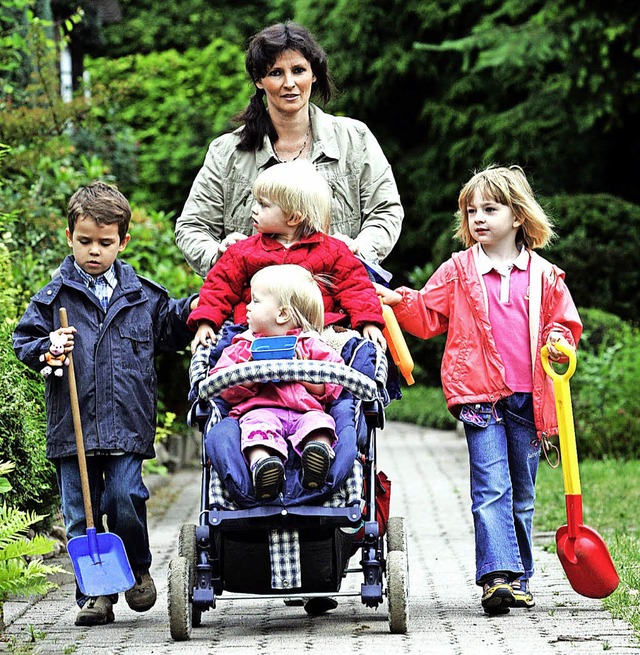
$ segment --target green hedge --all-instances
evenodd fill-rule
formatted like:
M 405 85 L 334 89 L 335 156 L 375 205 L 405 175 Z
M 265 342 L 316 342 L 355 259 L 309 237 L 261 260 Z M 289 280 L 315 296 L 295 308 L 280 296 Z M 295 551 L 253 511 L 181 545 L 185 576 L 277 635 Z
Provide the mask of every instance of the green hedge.
M 640 372 L 640 330 L 612 315 L 600 310 L 587 309 L 580 311 L 585 329 L 579 348 L 577 369 L 570 383 L 571 387 L 575 428 L 579 452 L 582 457 L 635 459 L 640 458 L 640 395 L 636 393 Z
M 640 206 L 606 194 L 572 195 L 556 196 L 548 199 L 547 209 L 555 221 L 559 238 L 542 254 L 565 270 L 567 275 L 566 280 L 577 306 L 598 308 L 614 314 L 626 320 L 640 323 L 640 286 L 637 281 L 640 268 Z
M 138 146 L 138 177 L 141 183 L 128 188 L 121 180 L 123 191 L 132 201 L 165 211 L 177 211 L 181 209 L 194 178 L 203 161 L 209 141 L 229 128 L 231 118 L 245 107 L 252 91 L 244 70 L 244 56 L 242 48 L 217 38 L 203 49 L 192 48 L 182 53 L 172 50 L 141 55 L 132 55 L 116 59 L 91 59 L 86 62 L 94 89 L 101 96 L 106 93 L 104 102 L 95 110 L 105 123 L 123 126 L 131 132 Z

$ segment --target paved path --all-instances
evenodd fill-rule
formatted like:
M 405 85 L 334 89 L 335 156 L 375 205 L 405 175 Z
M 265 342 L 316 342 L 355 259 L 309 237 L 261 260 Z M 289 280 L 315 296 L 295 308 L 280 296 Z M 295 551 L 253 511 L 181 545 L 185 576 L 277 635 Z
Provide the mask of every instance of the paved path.
M 537 547 L 537 572 L 533 586 L 538 606 L 531 610 L 512 610 L 508 616 L 485 617 L 479 602 L 479 588 L 474 585 L 473 538 L 468 487 L 468 467 L 465 441 L 452 432 L 427 430 L 393 422 L 379 435 L 379 466 L 392 480 L 392 514 L 404 515 L 408 531 L 410 571 L 410 632 L 406 635 L 389 634 L 386 602 L 375 611 L 361 604 L 359 597 L 341 599 L 337 611 L 311 619 L 299 608 L 286 607 L 278 600 L 218 601 L 218 608 L 203 614 L 202 627 L 193 630 L 190 642 L 172 642 L 168 628 L 166 577 L 169 560 L 175 555 L 179 525 L 195 521 L 198 507 L 199 471 L 182 471 L 154 491 L 150 524 L 154 562 L 152 570 L 160 594 L 156 606 L 146 614 L 134 614 L 122 600 L 115 606 L 116 622 L 108 626 L 80 628 L 74 626 L 73 585 L 68 583 L 35 604 L 15 603 L 7 604 L 8 635 L 17 644 L 34 635 L 31 652 L 39 654 L 156 655 L 188 653 L 196 655 L 222 652 L 226 655 L 246 654 L 331 653 L 423 653 L 431 655 L 530 654 L 535 655 L 591 654 L 640 655 L 640 648 L 628 624 L 611 618 L 599 601 L 579 597 L 569 586 L 556 555 Z M 348 575 L 342 589 L 360 590 L 361 574 Z

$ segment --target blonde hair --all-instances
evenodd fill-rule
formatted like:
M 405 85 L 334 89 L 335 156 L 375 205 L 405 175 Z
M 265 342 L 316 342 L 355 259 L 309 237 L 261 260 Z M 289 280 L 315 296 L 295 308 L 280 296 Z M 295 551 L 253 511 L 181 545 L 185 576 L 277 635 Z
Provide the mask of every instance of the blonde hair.
M 312 163 L 302 158 L 294 161 L 276 164 L 262 172 L 256 179 L 253 185 L 253 194 L 255 198 L 265 198 L 280 207 L 286 215 L 298 212 L 303 216 L 297 234 L 299 238 L 318 232 L 328 233 L 330 222 L 330 210 L 331 192 L 328 184 Z
M 283 265 L 271 265 L 257 271 L 252 278 L 251 283 L 258 281 L 265 286 L 266 290 L 275 300 L 279 307 L 286 307 L 290 309 L 294 323 L 305 331 L 314 330 L 320 332 L 324 326 L 324 303 L 322 293 L 318 282 L 313 274 L 301 266 L 293 264 L 285 264 Z
M 509 207 L 516 218 L 522 221 L 515 240 L 532 249 L 545 247 L 555 236 L 552 222 L 536 200 L 522 168 L 516 165 L 505 167 L 492 165 L 480 172 L 476 172 L 473 176 L 463 187 L 459 195 L 458 202 L 457 222 L 455 235 L 467 248 L 476 243 L 471 234 L 468 219 L 468 206 L 477 190 L 485 198 Z

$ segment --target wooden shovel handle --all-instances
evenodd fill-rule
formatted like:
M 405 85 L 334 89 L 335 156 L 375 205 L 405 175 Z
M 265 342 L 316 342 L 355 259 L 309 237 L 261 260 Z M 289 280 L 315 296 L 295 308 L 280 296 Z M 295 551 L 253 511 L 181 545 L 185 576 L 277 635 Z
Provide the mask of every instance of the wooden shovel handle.
M 84 506 L 86 523 L 86 528 L 94 528 L 93 516 L 84 443 L 79 403 L 76 382 L 72 352 L 68 354 L 69 363 L 68 368 L 68 377 L 71 407 L 73 420 L 77 451 Z M 61 327 L 65 328 L 69 326 L 66 308 L 59 308 L 59 315 Z

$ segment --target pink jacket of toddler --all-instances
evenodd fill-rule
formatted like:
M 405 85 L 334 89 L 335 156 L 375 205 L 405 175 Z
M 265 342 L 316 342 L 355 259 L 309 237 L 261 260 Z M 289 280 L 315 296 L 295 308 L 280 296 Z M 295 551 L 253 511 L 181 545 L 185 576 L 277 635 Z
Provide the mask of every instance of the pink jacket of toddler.
M 438 268 L 422 290 L 418 291 L 402 287 L 397 290 L 404 299 L 393 308 L 400 326 L 411 334 L 424 339 L 448 332 L 441 368 L 442 386 L 449 410 L 457 417 L 462 404 L 485 402 L 493 403 L 513 393 L 505 381 L 505 371 L 493 337 L 487 309 L 488 305 L 486 289 L 477 268 L 477 254 L 478 244 L 455 254 Z M 568 289 L 564 282 L 564 272 L 530 250 L 529 323 L 530 341 L 522 347 L 530 348 L 532 361 L 534 418 L 539 438 L 550 436 L 558 432 L 552 381 L 542 368 L 540 351 L 552 330 L 559 331 L 570 344 L 575 347 L 582 333 L 582 324 Z
M 277 407 L 299 412 L 314 410 L 324 411 L 325 405 L 339 396 L 342 390 L 342 386 L 325 382 L 325 393 L 320 396 L 313 395 L 299 382 L 282 382 L 269 382 L 256 384 L 250 389 L 239 385 L 226 390 L 221 395 L 232 407 L 229 416 L 237 418 L 252 409 L 263 407 Z M 286 334 L 297 334 L 296 358 L 301 359 L 344 363 L 342 357 L 332 348 L 321 340 L 317 333 L 303 332 L 298 329 L 290 331 Z M 251 361 L 251 342 L 258 336 L 247 330 L 235 337 L 229 346 L 225 348 L 211 373 L 235 364 Z

